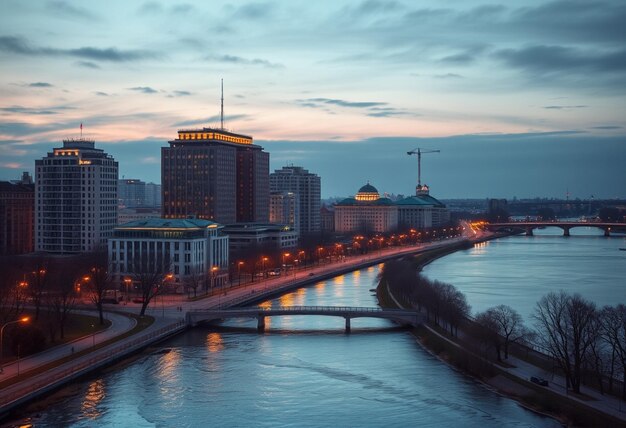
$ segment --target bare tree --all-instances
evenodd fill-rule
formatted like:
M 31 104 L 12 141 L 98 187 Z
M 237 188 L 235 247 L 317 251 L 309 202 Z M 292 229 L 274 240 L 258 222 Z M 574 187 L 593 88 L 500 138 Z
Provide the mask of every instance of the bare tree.
M 496 333 L 493 339 L 498 342 L 495 347 L 497 353 L 498 361 L 501 361 L 500 349 L 504 350 L 504 358 L 508 360 L 509 352 L 509 347 L 511 343 L 524 341 L 527 337 L 529 332 L 523 324 L 522 318 L 519 313 L 509 306 L 505 305 L 498 305 L 498 306 L 490 308 L 476 316 L 476 321 L 480 323 L 484 327 L 492 330 Z
M 170 264 L 169 260 L 152 260 L 145 254 L 141 257 L 137 256 L 133 260 L 129 269 L 134 280 L 138 284 L 141 297 L 142 306 L 139 315 L 143 317 L 150 302 L 157 296 L 163 293 L 164 283 L 170 275 L 169 270 Z
M 86 283 L 90 299 L 95 305 L 98 311 L 100 325 L 104 325 L 103 305 L 107 290 L 109 290 L 111 286 L 111 277 L 109 273 L 109 266 L 107 253 L 104 251 L 97 251 L 86 256 L 87 274 L 88 279 Z
M 34 257 L 31 263 L 27 264 L 27 268 L 29 269 L 29 282 L 28 287 L 31 300 L 35 308 L 34 321 L 39 320 L 40 312 L 45 295 L 45 293 L 49 291 L 48 288 L 50 272 L 50 261 L 49 257 L 43 254 L 39 254 Z
M 620 362 L 623 380 L 622 385 L 622 399 L 626 400 L 626 305 L 620 304 L 614 307 L 608 306 L 603 309 L 601 318 L 602 326 L 602 332 L 603 336 L 610 346 L 612 351 L 612 355 Z
M 0 323 L 3 324 L 18 318 L 23 311 L 27 296 L 27 285 L 25 281 L 21 280 L 22 277 L 21 270 L 17 265 L 14 257 L 0 257 Z
M 589 357 L 590 348 L 598 335 L 596 319 L 597 315 L 595 304 L 584 299 L 578 294 L 570 295 L 562 291 L 558 293 L 553 292 L 544 296 L 537 304 L 533 317 L 536 322 L 537 336 L 541 345 L 554 358 L 566 377 L 567 385 L 571 387 L 574 392 L 579 393 L 582 379 L 582 371 L 585 360 Z
M 67 322 L 71 313 L 75 309 L 76 301 L 76 295 L 75 284 L 81 279 L 81 268 L 76 263 L 66 262 L 63 263 L 59 262 L 61 264 L 54 274 L 54 282 L 56 286 L 50 292 L 45 294 L 46 302 L 53 326 L 51 326 L 51 340 L 54 342 L 57 328 L 61 339 L 64 339 Z
M 190 274 L 185 277 L 185 287 L 189 293 L 189 290 L 193 290 L 193 297 L 197 297 L 197 290 L 204 285 L 206 290 L 207 278 L 207 274 L 202 271 L 201 267 L 197 265 L 193 265 L 190 270 Z

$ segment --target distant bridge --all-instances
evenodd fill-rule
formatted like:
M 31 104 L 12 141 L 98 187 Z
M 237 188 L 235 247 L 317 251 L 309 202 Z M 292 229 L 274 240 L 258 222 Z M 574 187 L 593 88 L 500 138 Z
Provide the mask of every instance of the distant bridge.
M 416 310 L 386 309 L 363 307 L 306 306 L 292 306 L 290 307 L 264 308 L 260 307 L 248 308 L 213 309 L 207 310 L 191 311 L 186 314 L 186 321 L 189 326 L 194 326 L 200 323 L 223 319 L 240 318 L 256 318 L 258 331 L 263 331 L 265 327 L 265 318 L 273 316 L 298 315 L 315 315 L 344 317 L 346 333 L 350 331 L 350 319 L 355 318 L 360 318 L 364 317 L 389 319 L 404 325 L 416 326 L 422 324 L 422 315 Z
M 506 229 L 525 229 L 527 236 L 533 236 L 533 229 L 544 227 L 558 227 L 564 230 L 563 236 L 570 236 L 570 229 L 577 227 L 594 227 L 604 230 L 604 236 L 610 236 L 611 229 L 626 229 L 626 223 L 594 222 L 559 221 L 550 222 L 540 221 L 521 221 L 519 222 L 512 222 L 492 223 L 485 226 L 490 230 L 495 231 Z

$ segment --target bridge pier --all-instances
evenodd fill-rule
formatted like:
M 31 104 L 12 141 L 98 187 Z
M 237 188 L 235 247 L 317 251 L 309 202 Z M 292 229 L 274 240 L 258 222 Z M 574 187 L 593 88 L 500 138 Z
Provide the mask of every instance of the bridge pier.
M 351 327 L 351 319 L 349 317 L 345 317 L 345 327 L 346 333 L 350 333 Z
M 265 328 L 265 316 L 258 316 L 257 319 L 257 329 L 259 332 L 263 332 Z
M 606 228 L 604 230 L 604 236 L 606 237 L 610 237 L 610 227 Z
M 527 227 L 526 230 L 526 236 L 533 236 L 533 228 L 531 227 Z
M 564 230 L 563 236 L 568 237 L 570 236 L 570 228 L 568 227 L 563 227 L 563 232 Z

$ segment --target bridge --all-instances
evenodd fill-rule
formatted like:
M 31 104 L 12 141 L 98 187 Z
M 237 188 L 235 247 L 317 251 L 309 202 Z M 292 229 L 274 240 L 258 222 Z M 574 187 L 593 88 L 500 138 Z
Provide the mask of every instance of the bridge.
M 564 230 L 563 236 L 570 236 L 570 229 L 577 227 L 594 227 L 604 230 L 604 236 L 610 236 L 611 230 L 619 229 L 626 230 L 626 223 L 598 222 L 556 221 L 522 221 L 518 222 L 511 222 L 493 223 L 486 225 L 487 229 L 494 231 L 505 229 L 525 229 L 527 236 L 533 236 L 533 229 L 544 227 L 558 227 Z
M 256 318 L 258 331 L 263 331 L 265 327 L 265 318 L 273 316 L 298 315 L 311 316 L 309 315 L 344 317 L 346 332 L 350 332 L 350 319 L 362 317 L 389 319 L 403 325 L 417 326 L 422 323 L 423 317 L 417 310 L 387 309 L 363 307 L 306 306 L 286 306 L 274 308 L 264 308 L 260 307 L 246 308 L 212 309 L 187 312 L 186 317 L 187 324 L 191 326 L 216 320 L 238 318 Z

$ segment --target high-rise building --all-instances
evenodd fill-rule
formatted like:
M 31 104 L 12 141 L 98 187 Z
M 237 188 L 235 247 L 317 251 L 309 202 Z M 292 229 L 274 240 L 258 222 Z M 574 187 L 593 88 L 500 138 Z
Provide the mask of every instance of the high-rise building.
M 151 183 L 146 183 L 145 188 L 145 206 L 150 207 L 160 207 L 162 204 L 162 192 L 161 185 L 150 182 Z
M 113 230 L 117 220 L 117 203 L 118 163 L 109 155 L 101 149 L 95 149 L 95 142 L 81 138 L 64 140 L 62 148 L 54 148 L 46 157 L 35 161 L 35 250 L 61 254 L 72 254 L 92 251 L 104 247 Z
M 146 192 L 146 183 L 138 179 L 124 179 L 126 178 L 118 180 L 118 204 L 120 207 L 133 208 L 145 206 Z
M 205 128 L 193 130 L 178 130 L 178 138 L 169 142 L 169 147 L 162 147 L 162 172 L 163 200 L 162 208 L 163 216 L 167 218 L 184 218 L 192 215 L 201 218 L 225 224 L 239 222 L 267 222 L 269 218 L 269 154 L 258 145 L 254 145 L 251 137 L 226 131 L 221 129 Z
M 35 203 L 34 201 L 35 189 L 31 178 L 26 172 L 21 181 L 10 182 L 0 181 L 0 255 L 14 255 L 28 253 L 34 251 L 34 215 Z
M 291 192 L 297 195 L 299 202 L 300 218 L 299 223 L 300 233 L 305 235 L 321 232 L 320 208 L 321 204 L 321 181 L 319 176 L 310 172 L 302 167 L 290 165 L 276 171 L 270 175 L 270 192 Z
M 299 200 L 296 194 L 291 192 L 272 192 L 270 195 L 270 223 L 289 225 L 295 230 L 299 232 L 299 223 L 300 219 L 299 212 Z

